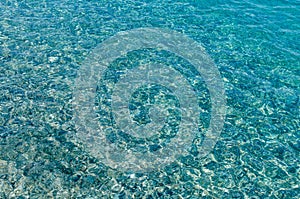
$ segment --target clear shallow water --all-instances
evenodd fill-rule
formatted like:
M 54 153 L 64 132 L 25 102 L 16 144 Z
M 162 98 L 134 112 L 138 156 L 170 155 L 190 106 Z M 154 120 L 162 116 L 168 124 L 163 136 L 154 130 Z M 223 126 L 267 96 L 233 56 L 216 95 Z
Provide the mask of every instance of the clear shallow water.
M 44 198 L 48 197 L 63 198 L 206 198 L 299 198 L 299 104 L 300 66 L 299 57 L 300 1 L 229 1 L 225 3 L 221 1 L 190 2 L 152 1 L 147 2 L 131 1 L 98 2 L 94 1 L 46 1 L 42 2 L 26 1 L 0 2 L 0 101 L 0 188 L 0 198 Z M 71 121 L 73 116 L 72 101 L 73 84 L 80 66 L 90 51 L 103 41 L 119 32 L 140 27 L 152 27 L 167 28 L 181 32 L 202 44 L 219 69 L 225 85 L 227 100 L 227 113 L 223 130 L 214 149 L 207 157 L 200 159 L 180 159 L 164 168 L 148 173 L 126 173 L 110 169 L 100 161 L 93 157 L 81 147 L 75 146 L 67 137 L 76 131 Z

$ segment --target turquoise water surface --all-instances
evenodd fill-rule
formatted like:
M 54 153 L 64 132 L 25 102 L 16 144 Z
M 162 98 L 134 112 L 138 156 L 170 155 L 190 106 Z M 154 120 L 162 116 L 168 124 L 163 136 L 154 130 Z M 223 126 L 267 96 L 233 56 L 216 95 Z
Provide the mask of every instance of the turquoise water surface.
M 208 198 L 278 198 L 295 199 L 300 198 L 300 109 L 300 0 L 276 0 L 272 1 L 254 0 L 214 0 L 192 1 L 149 0 L 145 1 L 69 0 L 7 0 L 0 2 L 0 198 L 143 198 L 147 199 Z M 97 45 L 122 31 L 128 31 L 137 28 L 157 28 L 173 30 L 182 33 L 203 46 L 219 71 L 224 85 L 226 104 L 226 115 L 221 133 L 211 151 L 204 157 L 199 158 L 195 139 L 191 144 L 190 155 L 176 155 L 170 163 L 147 171 L 121 170 L 107 164 L 88 150 L 86 145 L 77 144 L 75 135 L 78 130 L 74 121 L 74 83 L 86 59 Z M 124 129 L 115 129 L 115 119 L 112 113 L 112 91 L 121 76 L 138 65 L 148 63 L 164 64 L 175 68 L 195 91 L 200 109 L 199 142 L 209 136 L 205 133 L 209 125 L 213 103 L 205 82 L 189 62 L 171 52 L 157 49 L 140 49 L 131 52 L 113 62 L 96 84 L 95 111 L 100 124 L 107 128 L 105 139 L 123 151 L 138 151 L 143 154 L 152 154 L 165 148 L 178 134 L 183 111 L 178 97 L 164 86 L 140 87 L 132 93 L 128 108 L 133 120 L 139 124 L 159 123 L 162 119 L 151 120 L 159 111 L 148 106 L 169 106 L 167 124 L 160 133 L 141 138 L 127 134 Z M 130 163 L 131 159 L 121 158 L 121 162 Z

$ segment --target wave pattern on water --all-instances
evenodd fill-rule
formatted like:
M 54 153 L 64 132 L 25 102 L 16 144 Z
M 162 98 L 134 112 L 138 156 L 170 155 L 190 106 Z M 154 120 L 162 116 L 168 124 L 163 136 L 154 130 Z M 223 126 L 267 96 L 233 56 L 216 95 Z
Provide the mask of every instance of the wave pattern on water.
M 47 196 L 57 198 L 198 198 L 300 198 L 299 176 L 300 120 L 300 74 L 300 0 L 263 1 L 259 0 L 227 1 L 171 1 L 167 0 L 155 1 L 95 1 L 54 0 L 50 1 L 12 1 L 0 1 L 0 188 L 0 198 L 42 198 Z M 109 168 L 88 154 L 82 147 L 74 145 L 67 137 L 76 131 L 71 121 L 73 116 L 72 101 L 72 89 L 78 70 L 89 52 L 101 42 L 119 32 L 143 27 L 153 27 L 166 28 L 178 31 L 203 44 L 206 50 L 215 62 L 225 83 L 227 99 L 227 115 L 221 136 L 212 153 L 204 158 L 180 158 L 175 162 L 158 171 L 145 174 L 137 173 L 123 173 Z

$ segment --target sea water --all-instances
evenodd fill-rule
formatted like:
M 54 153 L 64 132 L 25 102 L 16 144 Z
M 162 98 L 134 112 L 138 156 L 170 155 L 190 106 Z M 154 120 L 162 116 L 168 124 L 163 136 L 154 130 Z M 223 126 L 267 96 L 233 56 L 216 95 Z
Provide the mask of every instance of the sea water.
M 201 1 L 129 1 L 64 0 L 24 1 L 11 0 L 0 2 L 0 198 L 200 198 L 300 198 L 299 160 L 300 133 L 299 99 L 300 75 L 300 2 L 296 0 L 264 1 L 260 0 L 222 1 L 205 0 Z M 114 52 L 122 55 L 104 67 L 103 59 L 88 62 L 101 54 L 109 60 L 113 54 L 111 49 L 124 39 L 123 35 L 133 30 L 154 30 L 175 32 L 191 40 L 174 39 L 144 32 L 127 40 L 125 45 Z M 117 38 L 105 51 L 98 45 L 105 44 L 111 38 Z M 193 41 L 203 47 L 195 51 L 194 42 L 188 49 L 187 41 Z M 156 47 L 146 48 L 149 43 L 156 41 L 164 37 Z M 202 64 L 199 72 L 192 60 L 196 58 Z M 140 41 L 140 48 L 121 54 L 127 49 L 137 46 Z M 205 76 L 204 68 L 208 71 L 215 69 L 212 76 Z M 220 112 L 213 114 L 216 103 Z M 180 49 L 177 41 L 184 41 Z M 214 121 L 214 115 L 223 115 Z M 218 80 L 210 86 L 209 81 Z M 216 127 L 209 133 L 210 126 Z M 148 38 L 144 42 L 139 38 Z

